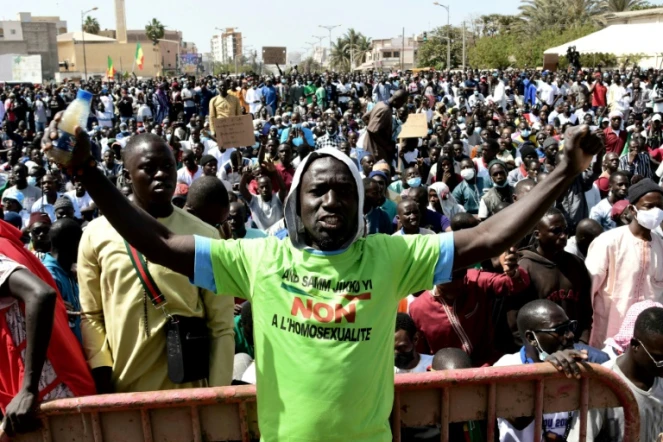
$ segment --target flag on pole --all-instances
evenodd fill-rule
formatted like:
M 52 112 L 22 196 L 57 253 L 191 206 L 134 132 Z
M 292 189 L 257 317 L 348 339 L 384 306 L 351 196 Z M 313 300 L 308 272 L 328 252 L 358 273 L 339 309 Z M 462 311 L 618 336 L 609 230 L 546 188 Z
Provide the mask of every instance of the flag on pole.
M 107 77 L 110 79 L 114 78 L 116 72 L 113 65 L 113 62 L 110 56 L 108 56 L 108 62 L 107 73 Z
M 142 69 L 143 71 L 144 58 L 144 54 L 141 46 L 139 42 L 137 44 L 135 55 L 135 63 L 141 71 Z

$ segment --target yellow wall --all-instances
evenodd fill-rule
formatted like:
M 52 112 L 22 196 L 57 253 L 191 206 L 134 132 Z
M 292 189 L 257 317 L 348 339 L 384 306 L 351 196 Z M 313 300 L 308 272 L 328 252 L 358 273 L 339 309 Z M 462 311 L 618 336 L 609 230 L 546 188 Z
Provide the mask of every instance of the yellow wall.
M 85 43 L 85 52 L 88 75 L 106 75 L 108 55 L 112 58 L 116 72 L 131 72 L 134 61 L 136 47 L 135 43 L 99 42 Z M 58 42 L 58 58 L 60 62 L 68 59 L 70 72 L 84 72 L 83 43 L 76 40 L 76 42 Z M 144 76 L 148 77 L 155 76 L 160 72 L 162 58 L 159 46 L 155 48 L 151 44 L 142 46 L 144 57 L 144 62 L 142 72 L 137 66 L 133 69 L 137 76 Z M 168 70 L 168 59 L 164 69 Z M 60 72 L 66 72 L 64 68 L 60 68 Z

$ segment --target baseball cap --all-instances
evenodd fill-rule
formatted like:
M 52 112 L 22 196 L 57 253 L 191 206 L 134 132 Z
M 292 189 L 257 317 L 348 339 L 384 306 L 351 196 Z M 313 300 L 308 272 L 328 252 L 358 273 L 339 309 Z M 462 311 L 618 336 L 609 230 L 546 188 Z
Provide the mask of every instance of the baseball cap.
M 10 188 L 6 190 L 4 194 L 3 199 L 12 199 L 19 203 L 23 208 L 24 195 L 21 192 L 14 188 Z
M 661 115 L 659 114 L 654 114 L 656 115 L 652 116 L 652 121 L 661 121 L 662 119 Z

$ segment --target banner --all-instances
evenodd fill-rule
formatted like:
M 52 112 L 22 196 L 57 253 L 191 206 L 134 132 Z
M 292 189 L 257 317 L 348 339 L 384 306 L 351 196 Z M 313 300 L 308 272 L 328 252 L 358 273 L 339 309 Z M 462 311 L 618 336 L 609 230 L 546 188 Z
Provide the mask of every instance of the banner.
M 189 74 L 195 74 L 197 71 L 199 65 L 202 64 L 202 54 L 194 54 L 180 54 L 180 71 Z

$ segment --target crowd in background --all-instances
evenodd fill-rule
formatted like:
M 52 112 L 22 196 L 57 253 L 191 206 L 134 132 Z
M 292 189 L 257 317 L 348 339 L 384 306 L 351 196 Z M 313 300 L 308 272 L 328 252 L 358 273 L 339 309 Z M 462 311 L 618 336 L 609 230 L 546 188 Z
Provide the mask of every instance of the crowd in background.
M 257 382 L 251 303 L 196 288 L 186 278 L 165 268 L 151 269 L 168 302 L 188 314 L 206 318 L 211 344 L 209 376 L 204 380 L 177 385 L 168 378 L 162 333 L 165 320 L 151 309 L 125 244 L 99 211 L 82 181 L 48 160 L 42 150 L 42 136 L 54 117 L 75 99 L 78 88 L 94 93 L 87 129 L 98 168 L 133 202 L 156 218 L 172 205 L 179 208 L 163 222 L 173 231 L 238 241 L 274 236 L 285 242 L 289 236 L 284 205 L 299 166 L 309 154 L 328 147 L 340 151 L 355 165 L 363 180 L 363 218 L 367 235 L 433 235 L 473 228 L 526 196 L 535 186 L 546 186 L 546 178 L 561 163 L 567 128 L 584 124 L 602 135 L 605 148 L 528 233 L 505 254 L 453 273 L 450 281 L 417 293 L 403 293 L 395 323 L 394 372 L 398 373 L 535 363 L 566 356 L 604 364 L 622 377 L 633 391 L 640 407 L 642 441 L 653 441 L 663 430 L 663 360 L 663 135 L 663 73 L 655 70 L 497 71 L 358 73 L 299 73 L 295 67 L 277 74 L 63 82 L 59 84 L 5 86 L 0 92 L 0 186 L 4 223 L 0 223 L 0 329 L 7 348 L 0 348 L 0 360 L 11 361 L 0 367 L 0 408 L 17 432 L 24 428 L 9 418 L 22 412 L 28 394 L 37 400 L 101 393 L 143 391 Z M 171 148 L 175 162 L 160 172 L 167 177 L 156 183 L 147 179 L 149 154 L 128 158 L 127 145 L 145 133 L 163 140 Z M 252 146 L 220 147 L 214 134 L 214 119 L 252 114 L 255 140 Z M 619 409 L 590 411 L 590 440 L 620 440 L 625 418 Z M 578 440 L 578 412 L 544 414 L 544 440 Z M 498 419 L 500 441 L 532 441 L 535 424 L 531 417 L 512 420 Z M 476 440 L 485 433 L 485 422 L 471 421 L 453 426 L 450 440 Z M 420 137 L 400 138 L 411 117 L 423 113 L 429 134 Z M 439 440 L 439 428 L 415 428 L 403 433 L 405 440 Z M 51 340 L 45 358 L 28 361 L 37 332 Z M 43 364 L 41 379 L 27 386 L 15 374 Z M 55 320 L 32 326 L 42 308 L 55 309 Z M 20 354 L 27 341 L 28 355 Z

